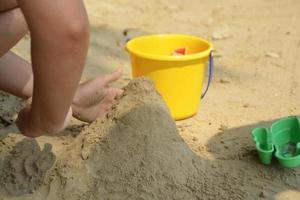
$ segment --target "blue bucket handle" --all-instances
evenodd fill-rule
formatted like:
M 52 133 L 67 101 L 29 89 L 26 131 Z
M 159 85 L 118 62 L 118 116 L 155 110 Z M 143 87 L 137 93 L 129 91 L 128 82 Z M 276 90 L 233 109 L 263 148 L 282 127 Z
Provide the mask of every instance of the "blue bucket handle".
M 208 91 L 209 88 L 212 81 L 213 71 L 213 53 L 211 50 L 209 57 L 209 71 L 208 82 L 206 88 L 204 92 L 201 96 L 201 99 L 203 99 Z

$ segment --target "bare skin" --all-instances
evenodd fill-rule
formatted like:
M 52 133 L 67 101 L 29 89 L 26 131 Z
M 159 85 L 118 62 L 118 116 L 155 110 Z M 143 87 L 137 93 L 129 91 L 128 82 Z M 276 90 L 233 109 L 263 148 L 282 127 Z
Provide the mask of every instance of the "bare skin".
M 91 122 L 100 117 L 102 117 L 108 112 L 115 101 L 115 99 L 122 95 L 123 91 L 122 89 L 112 87 L 108 87 L 110 83 L 120 78 L 122 74 L 122 70 L 118 69 L 112 73 L 103 76 L 99 76 L 95 78 L 85 82 L 79 85 L 72 103 L 73 115 L 76 118 L 82 121 Z
M 67 124 L 71 115 L 83 121 L 90 122 L 104 115 L 113 103 L 115 98 L 121 94 L 123 90 L 116 88 L 110 88 L 109 83 L 117 79 L 121 76 L 122 72 L 119 70 L 109 75 L 99 76 L 94 79 L 78 85 L 84 64 L 88 45 L 88 24 L 84 6 L 80 0 L 67 0 L 63 2 L 56 0 L 42 3 L 38 0 L 25 0 L 19 1 L 20 10 L 16 1 L 10 0 L 5 0 L 0 6 L 0 25 L 0 39 L 6 36 L 6 40 L 0 40 L 3 44 L 0 45 L 0 89 L 6 91 L 23 98 L 32 98 L 32 105 L 22 110 L 19 114 L 17 125 L 22 133 L 30 137 L 36 137 L 46 133 L 54 133 L 63 129 Z M 6 52 L 27 32 L 27 23 L 31 33 L 32 41 L 32 66 L 27 62 L 10 52 Z M 5 34 L 5 27 L 8 24 L 12 34 Z M 64 8 L 68 7 L 67 12 Z M 52 12 L 54 8 L 56 12 Z

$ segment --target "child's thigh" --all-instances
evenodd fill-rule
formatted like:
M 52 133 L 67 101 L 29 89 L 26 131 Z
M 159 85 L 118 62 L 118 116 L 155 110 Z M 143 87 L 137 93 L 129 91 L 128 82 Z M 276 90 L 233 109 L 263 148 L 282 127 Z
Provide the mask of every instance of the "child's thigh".
M 18 6 L 17 1 L 15 0 L 1 0 L 0 5 L 0 12 L 4 12 L 14 8 Z

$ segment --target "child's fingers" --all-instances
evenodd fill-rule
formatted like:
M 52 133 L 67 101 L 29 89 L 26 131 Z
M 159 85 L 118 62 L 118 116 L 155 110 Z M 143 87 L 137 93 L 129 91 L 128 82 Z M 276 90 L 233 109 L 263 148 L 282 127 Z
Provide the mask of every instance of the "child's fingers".
M 104 78 L 105 85 L 112 82 L 117 80 L 122 76 L 123 72 L 124 71 L 120 68 L 116 70 L 110 74 L 105 75 Z

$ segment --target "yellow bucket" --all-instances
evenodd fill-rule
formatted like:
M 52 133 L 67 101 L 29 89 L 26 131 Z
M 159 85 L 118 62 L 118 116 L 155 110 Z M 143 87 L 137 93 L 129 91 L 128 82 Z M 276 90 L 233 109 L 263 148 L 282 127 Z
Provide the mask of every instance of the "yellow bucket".
M 131 40 L 126 44 L 126 50 L 131 54 L 132 70 L 133 77 L 146 76 L 153 80 L 159 93 L 162 95 L 168 106 L 174 119 L 178 120 L 190 117 L 196 114 L 200 105 L 201 94 L 205 71 L 206 62 L 210 59 L 209 82 L 202 98 L 207 91 L 212 75 L 212 58 L 211 53 L 213 48 L 211 43 L 195 36 L 174 34 L 161 34 L 159 35 L 150 35 L 138 37 Z M 173 56 L 172 53 L 177 48 L 187 48 L 187 55 L 179 56 Z

